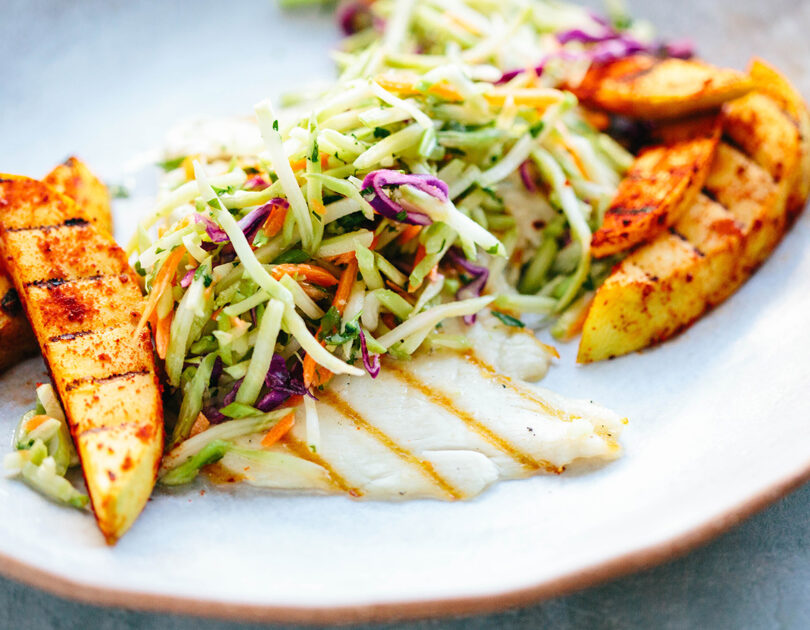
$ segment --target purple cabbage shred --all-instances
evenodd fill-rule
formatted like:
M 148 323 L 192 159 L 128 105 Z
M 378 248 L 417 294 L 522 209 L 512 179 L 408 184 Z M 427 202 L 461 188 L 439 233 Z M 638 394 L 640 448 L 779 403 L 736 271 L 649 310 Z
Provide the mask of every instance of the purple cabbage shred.
M 489 275 L 489 270 L 484 266 L 473 263 L 467 260 L 464 255 L 453 249 L 448 251 L 447 256 L 451 261 L 460 267 L 472 277 L 471 281 L 460 288 L 456 293 L 456 298 L 460 300 L 479 297 L 485 288 Z M 463 319 L 466 324 L 471 325 L 476 322 L 476 314 L 463 316 Z
M 359 334 L 362 358 L 365 369 L 373 379 L 379 375 L 381 367 L 380 358 L 378 354 L 371 355 L 368 350 L 364 332 L 360 328 Z
M 254 176 L 245 182 L 244 189 L 252 191 L 260 191 L 267 188 L 271 185 L 264 177 L 260 176 Z
M 268 390 L 258 401 L 254 407 L 265 413 L 274 410 L 294 395 L 306 395 L 315 398 L 304 384 L 301 375 L 294 374 L 289 370 L 283 357 L 275 353 L 265 378 L 265 385 Z M 243 379 L 238 379 L 219 405 L 207 407 L 204 412 L 208 420 L 212 423 L 217 424 L 227 419 L 219 410 L 234 401 Z M 214 378 L 215 372 L 217 381 L 222 372 L 222 362 L 218 356 L 212 371 L 211 385 L 215 382 Z
M 181 280 L 180 284 L 182 288 L 187 288 L 190 286 L 196 272 L 196 268 L 190 270 L 185 274 Z
M 230 241 L 225 231 L 220 228 L 216 223 L 207 217 L 197 213 L 193 215 L 195 222 L 204 223 L 207 234 L 213 243 L 224 243 Z
M 279 207 L 288 207 L 288 203 L 285 199 L 279 198 L 273 198 L 267 203 L 253 210 L 240 220 L 238 224 L 249 243 L 252 243 L 261 227 L 274 208 Z
M 542 74 L 546 63 L 553 59 L 587 59 L 596 64 L 608 63 L 642 52 L 665 57 L 688 59 L 694 55 L 694 44 L 688 40 L 678 40 L 670 42 L 656 42 L 652 44 L 645 44 L 613 28 L 607 20 L 595 13 L 591 13 L 591 18 L 598 27 L 594 31 L 575 28 L 560 32 L 556 36 L 558 42 L 563 46 L 570 42 L 575 42 L 593 45 L 581 53 L 573 53 L 567 50 L 560 50 L 546 57 L 533 69 L 538 76 Z M 525 71 L 525 69 L 516 69 L 504 73 L 495 84 L 500 84 L 508 82 Z
M 522 163 L 519 168 L 519 173 L 524 186 L 528 191 L 533 193 L 537 191 L 538 189 L 531 171 L 531 166 L 528 160 Z
M 215 359 L 212 369 L 211 375 L 209 383 L 209 387 L 215 387 L 218 383 L 219 379 L 223 372 L 224 365 L 222 360 L 219 354 Z
M 265 378 L 265 384 L 269 391 L 257 402 L 257 408 L 264 412 L 270 411 L 276 408 L 293 395 L 308 395 L 314 398 L 304 384 L 302 378 L 290 372 L 283 357 L 278 354 L 274 354 L 270 367 Z
M 393 186 L 409 185 L 442 201 L 448 201 L 448 188 L 446 183 L 433 175 L 423 174 L 409 174 L 387 169 L 381 169 L 369 173 L 364 179 L 362 184 L 364 188 L 372 188 L 374 196 L 369 202 L 380 215 L 399 222 L 417 225 L 428 225 L 432 223 L 431 219 L 420 212 L 406 208 L 394 201 L 384 187 Z

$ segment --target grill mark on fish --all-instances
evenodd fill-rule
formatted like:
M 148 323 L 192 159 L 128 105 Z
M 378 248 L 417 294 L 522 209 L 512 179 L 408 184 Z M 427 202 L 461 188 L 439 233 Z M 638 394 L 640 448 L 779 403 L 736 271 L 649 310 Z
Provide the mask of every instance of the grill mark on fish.
M 580 418 L 580 416 L 570 414 L 562 410 L 555 407 L 532 392 L 517 385 L 509 377 L 497 372 L 497 370 L 482 359 L 473 351 L 467 351 L 461 355 L 465 360 L 479 368 L 482 373 L 496 382 L 510 389 L 524 399 L 533 403 L 542 409 L 544 413 L 563 421 L 570 422 Z
M 432 480 L 437 487 L 454 499 L 464 498 L 464 493 L 457 489 L 437 472 L 431 463 L 418 457 L 413 453 L 398 444 L 386 434 L 364 418 L 342 398 L 332 390 L 328 389 L 320 393 L 320 402 L 328 405 L 350 420 L 360 429 L 364 430 L 405 462 L 420 469 L 424 474 Z
M 289 433 L 281 440 L 294 454 L 300 458 L 311 462 L 325 469 L 328 474 L 330 483 L 336 488 L 348 494 L 353 497 L 362 497 L 362 492 L 350 484 L 333 468 L 331 464 L 316 453 L 312 452 L 304 443 L 294 438 Z
M 539 460 L 517 448 L 506 439 L 496 433 L 468 412 L 459 409 L 448 395 L 426 384 L 415 375 L 390 362 L 386 367 L 386 370 L 407 385 L 420 392 L 431 403 L 444 409 L 461 420 L 471 429 L 492 445 L 508 455 L 527 469 L 531 471 L 542 469 L 552 473 L 558 473 L 560 469 L 549 462 L 544 460 Z
M 81 378 L 73 380 L 65 386 L 65 391 L 72 391 L 83 384 L 88 383 L 99 384 L 119 379 L 123 379 L 132 376 L 143 375 L 152 373 L 152 371 L 147 368 L 139 370 L 134 370 L 127 372 L 114 374 L 104 377 Z

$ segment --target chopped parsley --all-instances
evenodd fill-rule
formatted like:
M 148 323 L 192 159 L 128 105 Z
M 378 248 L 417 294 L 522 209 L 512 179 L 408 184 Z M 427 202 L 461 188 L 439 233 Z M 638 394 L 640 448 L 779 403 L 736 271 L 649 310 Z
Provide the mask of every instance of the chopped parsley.
M 518 319 L 505 313 L 495 310 L 491 310 L 492 314 L 503 323 L 508 326 L 523 328 L 525 327 L 525 323 Z

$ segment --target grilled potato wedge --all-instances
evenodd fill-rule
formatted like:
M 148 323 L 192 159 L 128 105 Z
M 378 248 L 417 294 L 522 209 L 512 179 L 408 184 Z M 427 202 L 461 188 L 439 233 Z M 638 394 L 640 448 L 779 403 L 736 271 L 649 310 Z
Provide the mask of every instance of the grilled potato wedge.
M 72 198 L 77 203 L 83 218 L 94 223 L 108 233 L 112 233 L 112 217 L 109 194 L 104 184 L 77 157 L 71 157 L 55 168 L 42 180 L 55 190 Z M 38 348 L 36 339 L 19 305 L 18 297 L 9 279 L 4 275 L 2 261 L 0 261 L 0 371 L 7 369 L 21 360 L 36 353 Z
M 72 200 L 36 180 L 21 177 L 0 175 L 0 252 L 33 329 L 63 405 L 78 452 L 98 525 L 110 545 L 128 529 L 145 505 L 154 485 L 163 445 L 162 403 L 149 329 L 134 337 L 144 300 L 135 275 L 127 263 L 126 256 L 110 237 L 88 221 Z
M 651 239 L 671 226 L 693 204 L 705 181 L 720 135 L 720 124 L 714 117 L 697 123 L 679 124 L 680 129 L 667 132 L 675 139 L 667 143 L 645 149 L 638 156 L 618 188 L 616 196 L 606 212 L 602 226 L 594 233 L 591 243 L 592 254 L 597 257 L 612 255 Z
M 659 119 L 676 118 L 717 109 L 725 102 L 741 97 L 755 87 L 752 78 L 736 70 L 720 68 L 696 60 L 666 59 L 661 60 L 648 55 L 636 55 L 620 60 L 595 66 L 589 70 L 580 85 L 568 88 L 587 105 L 616 114 L 647 119 Z
M 692 323 L 708 309 L 724 300 L 740 286 L 772 252 L 789 225 L 790 216 L 803 207 L 807 196 L 805 164 L 809 149 L 795 120 L 806 119 L 807 111 L 797 94 L 791 93 L 796 119 L 784 103 L 763 92 L 755 92 L 729 104 L 723 114 L 723 129 L 748 155 L 726 143 L 719 143 L 702 195 L 669 231 L 636 250 L 620 263 L 598 291 L 585 322 L 577 360 L 585 363 L 619 356 L 667 339 Z

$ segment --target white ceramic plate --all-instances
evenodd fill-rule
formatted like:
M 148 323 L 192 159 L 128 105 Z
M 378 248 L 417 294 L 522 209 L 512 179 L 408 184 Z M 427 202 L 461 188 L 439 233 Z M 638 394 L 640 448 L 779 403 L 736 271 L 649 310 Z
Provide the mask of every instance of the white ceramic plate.
M 0 479 L 0 571 L 63 594 L 96 602 L 215 615 L 302 621 L 359 620 L 493 609 L 555 594 L 668 558 L 712 536 L 784 492 L 810 474 L 807 389 L 810 343 L 810 219 L 805 214 L 762 270 L 731 299 L 678 338 L 654 350 L 589 367 L 575 367 L 571 345 L 543 384 L 564 394 L 591 398 L 626 414 L 632 420 L 623 437 L 626 456 L 604 468 L 501 484 L 472 502 L 453 504 L 425 501 L 391 504 L 275 494 L 242 488 L 158 492 L 132 530 L 115 548 L 106 548 L 89 515 L 51 505 L 19 483 Z M 17 3 L 0 25 L 0 58 L 6 60 L 0 99 L 0 170 L 40 175 L 67 154 L 76 152 L 111 181 L 117 181 L 127 160 L 158 143 L 170 125 L 191 113 L 245 113 L 261 97 L 331 73 L 325 56 L 337 37 L 328 17 L 314 10 L 284 15 L 268 0 L 251 3 L 157 3 L 128 3 L 114 8 L 101 3 Z M 804 32 L 810 25 L 810 5 L 797 1 L 699 3 L 636 5 L 637 12 L 655 19 L 668 35 L 693 35 L 709 59 L 742 67 L 753 50 L 781 66 L 807 92 L 809 74 L 800 64 L 810 57 Z M 34 382 L 47 378 L 38 358 L 0 377 L 0 443 L 8 445 L 16 419 L 32 403 Z M 119 238 L 134 221 L 133 208 L 118 205 Z

